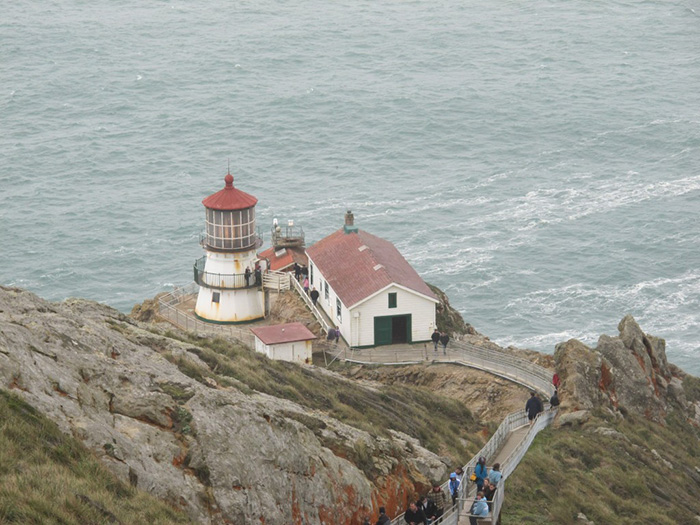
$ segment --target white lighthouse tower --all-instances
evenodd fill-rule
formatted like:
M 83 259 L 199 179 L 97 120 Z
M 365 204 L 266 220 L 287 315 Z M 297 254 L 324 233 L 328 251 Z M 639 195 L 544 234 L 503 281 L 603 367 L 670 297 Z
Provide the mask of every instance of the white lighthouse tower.
M 250 321 L 264 317 L 264 295 L 260 270 L 256 272 L 257 257 L 256 250 L 263 244 L 257 233 L 255 223 L 255 208 L 257 198 L 233 187 L 234 177 L 229 172 L 225 178 L 225 188 L 205 198 L 202 202 L 206 209 L 206 229 L 200 241 L 207 254 L 195 262 L 194 271 L 195 282 L 200 286 L 194 314 L 202 320 L 217 323 L 236 323 Z

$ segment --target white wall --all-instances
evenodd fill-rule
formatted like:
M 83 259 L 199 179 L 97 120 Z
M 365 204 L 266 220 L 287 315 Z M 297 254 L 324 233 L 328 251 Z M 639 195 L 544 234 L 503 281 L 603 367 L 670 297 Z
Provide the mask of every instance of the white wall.
M 200 286 L 195 311 L 197 315 L 205 319 L 222 322 L 240 322 L 258 319 L 264 316 L 264 294 L 256 288 L 229 290 L 219 289 Z M 252 272 L 257 256 L 255 250 L 245 252 L 231 253 L 206 252 L 205 272 L 216 274 L 243 274 L 248 266 Z M 219 304 L 212 302 L 213 292 L 220 292 Z M 254 282 L 254 275 L 251 275 L 251 282 Z M 224 284 L 233 285 L 233 281 Z
M 351 326 L 350 319 L 350 313 L 345 305 L 341 303 L 341 319 L 338 318 L 336 304 L 337 295 L 331 286 L 329 292 L 329 299 L 325 300 L 325 286 L 326 278 L 309 257 L 309 265 L 314 267 L 314 285 L 319 292 L 319 297 L 317 305 L 321 307 L 330 319 L 333 326 L 339 326 L 342 336 L 350 343 Z
M 195 311 L 197 315 L 205 319 L 222 322 L 239 322 L 255 320 L 264 316 L 264 293 L 257 288 L 252 288 L 236 290 L 218 290 L 200 286 Z M 219 304 L 212 301 L 213 292 L 220 292 Z
M 314 285 L 319 292 L 319 299 L 317 304 L 325 311 L 334 324 L 340 327 L 341 333 L 350 346 L 366 346 L 374 344 L 374 316 L 382 316 L 412 314 L 412 341 L 428 341 L 436 325 L 436 315 L 435 302 L 397 286 L 391 286 L 374 297 L 349 310 L 343 304 L 341 310 L 343 320 L 338 320 L 336 313 L 336 292 L 331 288 L 329 294 L 329 299 L 325 300 L 325 293 L 322 285 L 327 281 L 314 263 Z M 388 308 L 388 293 L 397 293 L 397 308 Z M 309 264 L 313 264 L 313 260 L 309 259 Z M 359 317 L 355 317 L 355 313 L 359 313 Z
M 374 345 L 374 317 L 411 314 L 412 342 L 429 340 L 436 325 L 436 303 L 416 294 L 397 286 L 391 286 L 370 299 L 352 309 L 351 314 L 360 313 L 359 319 L 355 318 L 354 331 L 355 337 L 352 343 L 353 346 Z M 397 293 L 397 308 L 388 308 L 388 293 Z
M 255 350 L 260 353 L 264 354 L 271 359 L 289 361 L 303 363 L 308 360 L 310 364 L 312 356 L 312 341 L 297 341 L 289 343 L 283 343 L 272 345 L 265 345 L 256 335 L 255 340 Z

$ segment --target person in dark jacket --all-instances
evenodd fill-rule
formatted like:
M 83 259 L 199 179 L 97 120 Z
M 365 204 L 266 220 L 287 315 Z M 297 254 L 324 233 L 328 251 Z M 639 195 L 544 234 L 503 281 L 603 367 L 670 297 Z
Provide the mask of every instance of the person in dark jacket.
M 423 511 L 424 515 L 426 519 L 425 524 L 430 525 L 434 518 L 436 511 L 435 504 L 426 496 L 421 497 L 417 503 L 418 508 Z
M 301 268 L 299 264 L 295 262 L 294 265 L 294 273 L 295 277 L 298 282 L 300 281 L 300 277 L 302 273 Z
M 379 510 L 379 516 L 376 525 L 385 525 L 390 524 L 391 520 L 387 515 L 385 509 L 385 507 L 380 507 Z
M 487 502 L 489 510 L 492 510 L 493 501 L 497 488 L 496 486 L 492 484 L 488 479 L 485 479 L 482 491 L 484 493 L 484 497 Z
M 317 289 L 314 286 L 310 293 L 310 297 L 312 301 L 314 306 L 316 306 L 317 301 L 319 297 L 319 293 Z
M 424 525 L 426 520 L 423 510 L 419 508 L 415 502 L 411 502 L 408 508 L 405 512 L 404 517 L 405 522 L 410 525 Z
M 246 285 L 246 287 L 249 287 L 250 285 L 251 272 L 250 267 L 246 267 L 244 274 Z
M 431 339 L 434 344 L 434 350 L 436 353 L 438 349 L 438 345 L 440 341 L 440 333 L 437 328 L 436 328 L 431 336 Z
M 556 407 L 560 405 L 560 401 L 558 396 L 558 392 L 556 389 L 554 393 L 550 399 L 550 404 L 552 407 Z
M 439 340 L 443 347 L 443 352 L 445 356 L 446 354 L 446 348 L 448 343 L 450 339 L 449 335 L 445 332 L 442 332 L 440 336 Z
M 531 398 L 527 401 L 525 409 L 527 414 L 531 425 L 536 417 L 543 409 L 542 404 L 540 400 L 537 396 L 535 392 L 531 392 Z

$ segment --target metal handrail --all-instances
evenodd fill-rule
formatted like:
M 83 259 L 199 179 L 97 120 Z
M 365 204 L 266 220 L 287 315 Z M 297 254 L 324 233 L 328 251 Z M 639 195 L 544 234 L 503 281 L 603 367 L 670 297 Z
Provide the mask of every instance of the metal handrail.
M 487 350 L 477 346 L 460 341 L 455 343 L 448 352 L 448 359 L 440 359 L 435 361 L 459 364 L 483 370 L 520 384 L 526 387 L 537 391 L 546 397 L 552 396 L 553 390 L 550 372 L 543 368 L 527 360 L 496 350 Z M 431 360 L 431 352 L 421 348 L 409 350 L 394 351 L 394 360 L 386 360 L 386 354 L 374 349 L 361 350 L 356 348 L 349 348 L 350 356 L 345 355 L 345 360 L 362 364 L 376 363 L 390 365 L 418 363 Z
M 498 350 L 489 350 L 461 341 L 454 341 L 450 350 L 450 357 L 457 358 L 446 361 L 487 371 L 548 395 L 553 391 L 549 371 L 531 362 Z M 474 468 L 480 456 L 486 457 L 488 462 L 493 459 L 513 430 L 527 423 L 527 415 L 523 409 L 507 415 L 489 441 L 463 467 L 464 473 L 460 481 L 460 492 L 456 505 L 446 510 L 442 517 L 434 525 L 457 525 L 460 513 L 470 496 L 469 474 Z M 502 478 L 492 505 L 492 516 L 498 518 L 503 501 L 505 481 L 521 461 L 536 435 L 550 424 L 558 411 L 546 405 L 545 411 L 536 418 L 525 437 L 502 464 Z M 212 325 L 200 321 L 174 308 L 187 296 L 195 292 L 197 288 L 193 283 L 162 296 L 159 300 L 159 311 L 162 316 L 182 326 L 181 319 L 185 319 L 185 327 L 194 331 L 211 331 Z M 429 353 L 426 349 L 403 352 L 399 360 L 397 351 L 395 362 L 377 360 L 377 353 L 365 352 L 350 348 L 350 358 L 347 358 L 347 350 L 338 351 L 337 358 L 344 352 L 346 361 L 361 363 L 400 364 L 413 364 L 429 360 Z M 330 327 L 298 282 L 290 276 L 290 281 L 317 319 L 326 333 Z M 247 344 L 252 344 L 252 333 L 228 326 L 225 331 L 231 336 Z M 403 513 L 390 522 L 395 525 L 402 523 Z M 442 490 L 446 490 L 449 482 L 441 484 Z
M 224 335 L 237 340 L 246 345 L 250 346 L 254 346 L 254 337 L 248 328 L 241 328 L 231 325 L 227 325 L 213 324 L 202 321 L 178 309 L 177 305 L 181 303 L 189 297 L 197 292 L 198 287 L 195 283 L 191 283 L 183 287 L 178 288 L 160 297 L 158 301 L 159 314 L 162 318 L 167 320 L 179 327 L 195 333 L 204 333 L 220 335 Z
M 484 370 L 518 383 L 546 395 L 553 391 L 549 371 L 529 361 L 498 350 L 487 350 L 462 341 L 455 341 L 449 355 L 457 358 L 447 361 Z M 460 513 L 469 497 L 469 475 L 474 469 L 480 456 L 484 456 L 488 462 L 494 458 L 512 431 L 528 423 L 527 415 L 524 410 L 519 410 L 506 416 L 496 431 L 480 451 L 471 458 L 463 468 L 464 473 L 460 481 L 459 496 L 457 503 L 451 508 L 446 510 L 441 519 L 436 522 L 442 525 L 457 525 Z M 506 478 L 511 474 L 526 452 L 538 432 L 550 424 L 557 411 L 546 405 L 545 411 L 538 415 L 525 437 L 503 463 L 501 480 L 497 493 L 497 500 L 493 501 L 492 516 L 499 516 Z M 351 348 L 351 360 L 358 363 L 365 362 L 378 362 L 372 357 L 372 352 L 357 355 Z M 401 358 L 402 363 L 421 362 L 429 358 L 428 350 L 419 350 L 419 358 L 412 360 L 403 351 Z M 403 513 L 390 522 L 394 525 L 401 524 L 403 517 Z M 397 364 L 399 360 L 397 351 L 396 362 L 389 363 L 383 360 L 381 364 Z M 444 491 L 449 482 L 442 485 Z
M 310 310 L 321 326 L 322 330 L 327 334 L 332 327 L 327 321 L 325 317 L 313 303 L 313 302 L 300 283 L 290 274 L 290 282 L 299 295 Z
M 206 260 L 206 256 L 204 256 L 194 262 L 194 280 L 198 285 L 210 288 L 227 289 L 241 289 L 259 287 L 263 284 L 256 282 L 255 276 L 253 271 L 250 272 L 247 279 L 245 274 L 223 274 L 208 272 L 204 271 Z

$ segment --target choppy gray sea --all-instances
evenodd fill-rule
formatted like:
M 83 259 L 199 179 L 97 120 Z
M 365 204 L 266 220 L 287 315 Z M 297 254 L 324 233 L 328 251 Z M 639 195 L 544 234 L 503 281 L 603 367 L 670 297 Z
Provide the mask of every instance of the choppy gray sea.
M 204 217 L 201 198 L 222 188 L 228 158 L 238 187 L 259 197 L 258 222 L 266 231 L 274 217 L 302 224 L 311 243 L 341 226 L 345 209 L 353 209 L 358 226 L 394 242 L 426 280 L 446 290 L 467 321 L 497 342 L 552 352 L 556 343 L 574 337 L 593 345 L 600 333 L 616 334 L 617 321 L 632 313 L 645 331 L 666 338 L 669 359 L 689 371 L 700 374 L 700 0 L 634 0 L 595 2 L 576 0 L 488 1 L 225 1 L 21 0 L 3 3 L 0 12 L 0 283 L 25 287 L 51 300 L 82 295 L 125 310 L 156 293 L 190 281 Z

